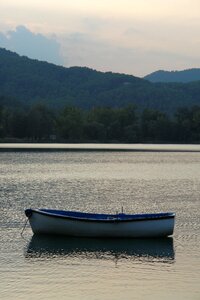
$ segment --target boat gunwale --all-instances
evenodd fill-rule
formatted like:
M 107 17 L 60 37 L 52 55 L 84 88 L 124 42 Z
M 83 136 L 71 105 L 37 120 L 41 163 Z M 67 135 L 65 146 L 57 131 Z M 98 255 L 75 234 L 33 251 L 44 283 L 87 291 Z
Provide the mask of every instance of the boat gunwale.
M 47 210 L 37 209 L 25 209 L 25 214 L 27 211 L 31 214 L 30 215 L 26 214 L 29 218 L 33 212 L 34 213 L 35 213 L 43 215 L 48 217 L 68 220 L 75 221 L 88 222 L 109 223 L 135 222 L 144 221 L 164 220 L 169 219 L 174 219 L 175 217 L 175 213 L 171 212 L 166 213 L 138 214 L 131 215 L 123 214 L 117 214 L 113 215 L 111 214 L 103 215 L 108 217 L 107 219 L 105 218 L 98 219 L 98 218 L 71 216 L 57 213 L 57 214 Z M 84 214 L 89 216 L 90 214 L 88 213 L 84 213 Z M 100 214 L 92 214 L 95 215 L 102 215 Z M 129 219 L 124 217 L 129 216 Z M 80 213 L 78 212 L 73 212 L 76 213 Z M 64 212 L 66 211 L 61 211 Z

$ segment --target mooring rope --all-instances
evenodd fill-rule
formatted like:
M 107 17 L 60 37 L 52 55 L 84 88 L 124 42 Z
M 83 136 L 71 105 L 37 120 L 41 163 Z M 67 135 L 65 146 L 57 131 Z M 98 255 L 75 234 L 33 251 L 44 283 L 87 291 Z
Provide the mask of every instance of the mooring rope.
M 23 237 L 23 233 L 26 227 L 28 220 L 28 218 L 26 218 L 23 228 L 21 232 L 21 236 Z

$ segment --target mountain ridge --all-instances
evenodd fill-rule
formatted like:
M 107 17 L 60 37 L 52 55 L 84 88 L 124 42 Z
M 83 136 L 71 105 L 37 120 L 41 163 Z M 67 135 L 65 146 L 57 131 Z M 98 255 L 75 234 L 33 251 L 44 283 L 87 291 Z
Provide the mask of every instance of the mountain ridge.
M 148 80 L 130 75 L 108 72 L 102 72 L 84 67 L 73 67 L 67 68 L 49 63 L 31 59 L 17 54 L 0 47 L 0 94 L 1 98 L 9 98 L 15 98 L 26 105 L 31 105 L 37 102 L 42 102 L 51 107 L 58 109 L 68 105 L 80 107 L 86 109 L 90 109 L 94 107 L 124 107 L 130 104 L 134 104 L 140 109 L 148 108 L 155 109 L 169 113 L 173 113 L 178 107 L 185 106 L 200 105 L 200 82 L 184 83 L 152 83 Z
M 177 71 L 170 71 L 160 70 L 153 72 L 149 74 L 144 77 L 143 78 L 150 81 L 151 82 L 180 82 L 185 83 L 195 81 L 200 81 L 200 68 L 190 68 L 192 69 L 188 69 Z

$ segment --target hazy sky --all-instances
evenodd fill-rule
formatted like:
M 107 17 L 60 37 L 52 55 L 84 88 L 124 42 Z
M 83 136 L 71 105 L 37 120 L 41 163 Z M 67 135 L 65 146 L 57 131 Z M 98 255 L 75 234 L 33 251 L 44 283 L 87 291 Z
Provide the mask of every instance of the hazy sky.
M 159 69 L 172 70 L 177 70 L 200 67 L 200 0 L 72 0 L 0 0 L 0 46 L 15 51 L 20 54 L 66 66 L 85 66 L 99 70 L 127 73 L 138 76 L 142 76 Z

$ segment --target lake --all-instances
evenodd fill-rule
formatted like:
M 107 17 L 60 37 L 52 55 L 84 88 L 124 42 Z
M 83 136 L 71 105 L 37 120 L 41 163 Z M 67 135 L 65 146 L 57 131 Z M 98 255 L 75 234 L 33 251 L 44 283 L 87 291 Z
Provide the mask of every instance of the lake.
M 154 145 L 140 145 L 127 150 L 127 145 L 118 146 L 114 145 L 92 145 L 88 148 L 93 151 L 87 151 L 87 145 L 77 147 L 79 151 L 72 150 L 69 146 L 59 151 L 59 145 L 53 147 L 53 151 L 48 151 L 48 144 L 40 150 L 37 144 L 32 152 L 30 147 L 22 144 L 18 147 L 5 145 L 0 145 L 0 262 L 1 277 L 0 284 L 0 299 L 81 299 L 86 300 L 115 299 L 182 299 L 200 299 L 200 155 L 199 145 L 176 146 Z M 22 238 L 20 234 L 25 222 L 24 208 L 52 208 L 90 212 L 109 213 L 120 212 L 122 206 L 125 213 L 137 213 L 171 211 L 176 213 L 176 223 L 173 237 L 162 239 L 132 239 L 128 240 L 63 238 L 33 236 L 30 227 L 26 227 Z

